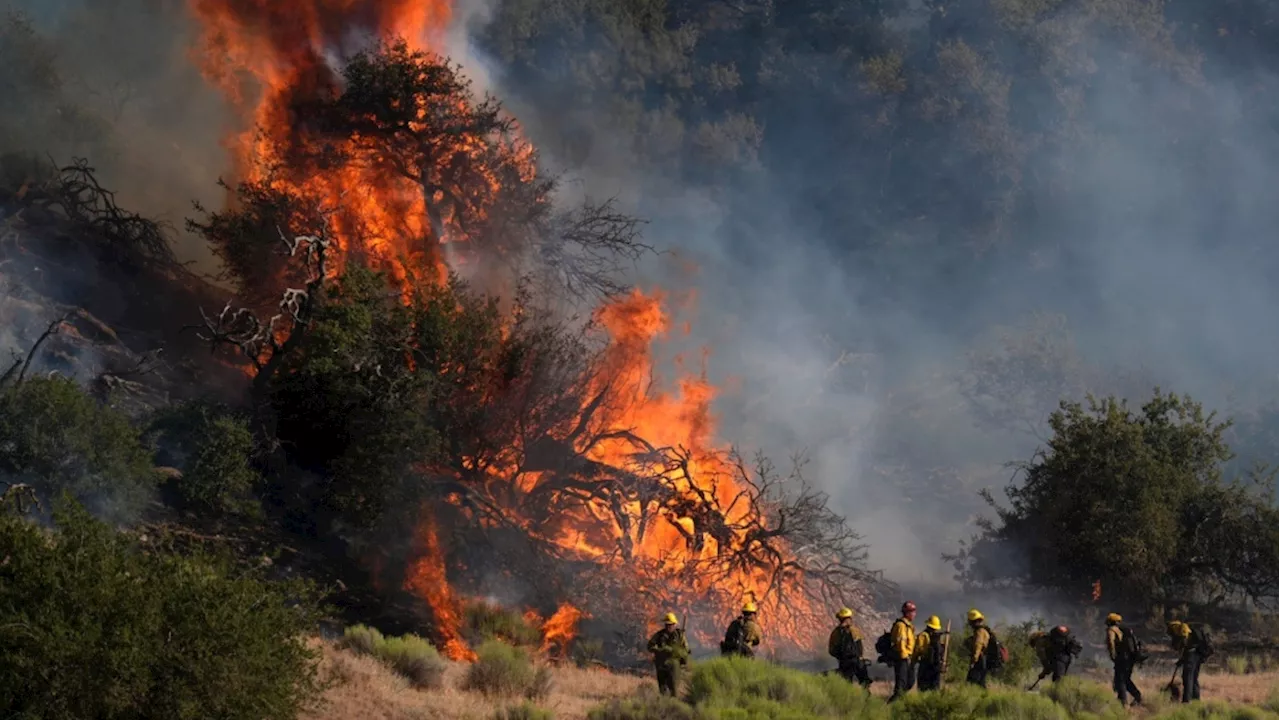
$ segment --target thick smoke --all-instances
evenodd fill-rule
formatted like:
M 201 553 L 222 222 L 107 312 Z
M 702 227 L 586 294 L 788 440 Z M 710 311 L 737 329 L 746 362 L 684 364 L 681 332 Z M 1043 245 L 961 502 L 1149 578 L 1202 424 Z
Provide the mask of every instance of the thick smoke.
M 970 351 L 991 352 L 990 327 L 1033 328 L 1033 311 L 1063 315 L 1080 362 L 1093 369 L 1086 389 L 1124 392 L 1137 400 L 1155 383 L 1187 393 L 1222 411 L 1275 406 L 1277 351 L 1275 114 L 1252 115 L 1246 96 L 1275 86 L 1274 46 L 1265 66 L 1249 56 L 1218 57 L 1212 45 L 1191 72 L 1201 80 L 1177 84 L 1155 56 L 1127 52 L 1111 37 L 1082 38 L 1092 56 L 1115 61 L 1094 73 L 1083 121 L 1108 130 L 1107 142 L 1067 145 L 1072 152 L 1041 151 L 1021 166 L 1043 187 L 1020 208 L 1019 237 L 983 252 L 960 235 L 969 209 L 949 200 L 917 218 L 873 212 L 891 165 L 881 152 L 840 160 L 850 167 L 833 168 L 823 146 L 848 140 L 824 133 L 839 124 L 821 115 L 849 110 L 839 58 L 817 54 L 813 66 L 827 72 L 805 107 L 779 109 L 753 121 L 726 121 L 714 132 L 690 125 L 679 132 L 705 132 L 708 157 L 748 153 L 762 135 L 771 155 L 742 163 L 752 169 L 723 184 L 689 181 L 703 170 L 699 156 L 661 163 L 682 151 L 667 133 L 678 124 L 657 102 L 625 122 L 598 102 L 558 94 L 555 79 L 530 84 L 489 53 L 500 0 L 459 4 L 448 50 L 486 88 L 504 99 L 549 163 L 565 172 L 564 196 L 615 197 L 648 220 L 647 241 L 669 252 L 636 269 L 640 286 L 697 291 L 688 334 L 673 333 L 670 352 L 696 373 L 701 346 L 711 348 L 706 370 L 725 391 L 718 403 L 724 440 L 764 449 L 782 465 L 793 451 L 808 450 L 807 475 L 822 486 L 869 542 L 872 564 L 909 587 L 946 587 L 951 573 L 939 556 L 972 531 L 972 515 L 983 510 L 974 490 L 1001 487 L 1009 478 L 1003 462 L 1026 458 L 1038 442 L 1037 427 L 983 427 L 960 390 Z M 68 76 L 82 79 L 98 112 L 118 108 L 109 183 L 121 188 L 121 204 L 181 223 L 193 198 L 217 205 L 226 109 L 185 56 L 191 37 L 183 6 L 146 0 L 106 4 L 32 2 L 26 8 L 55 39 Z M 898 189 L 916 172 L 922 185 L 967 185 L 964 135 L 938 132 L 931 166 L 892 171 Z M 919 23 L 906 40 L 912 52 L 928 52 Z M 568 54 L 548 38 L 546 52 L 573 72 Z M 1011 73 L 1017 62 L 994 51 L 985 59 Z M 1202 157 L 1168 156 L 1174 137 Z M 615 45 L 587 34 L 597 53 L 617 52 Z M 195 244 L 179 244 L 183 259 L 203 259 Z M 826 197 L 832 187 L 858 189 L 851 197 Z M 912 252 L 912 245 L 939 247 L 948 253 Z M 841 227 L 832 217 L 864 218 Z M 1033 407 L 1042 421 L 1052 404 Z M 1044 136 L 1059 131 L 1045 119 Z
M 1276 116 L 1251 114 L 1246 96 L 1275 86 L 1274 55 L 1223 57 L 1210 47 L 1197 65 L 1174 72 L 1159 52 L 1130 52 L 1117 38 L 1097 36 L 1079 42 L 1092 57 L 1116 61 L 1093 74 L 1081 124 L 1108 130 L 1106 143 L 1066 143 L 1067 151 L 1043 150 L 1021 170 L 1041 183 L 1026 203 L 1019 230 L 1033 235 L 1007 241 L 1032 253 L 968 248 L 959 230 L 966 209 L 944 204 L 926 218 L 900 218 L 897 227 L 831 229 L 814 215 L 824 186 L 851 187 L 819 160 L 828 139 L 804 128 L 824 126 L 805 116 L 849 107 L 834 94 L 769 116 L 767 131 L 777 138 L 771 151 L 816 160 L 798 171 L 759 166 L 749 182 L 738 182 L 715 195 L 687 179 L 691 159 L 677 173 L 655 169 L 662 115 L 658 101 L 641 121 L 623 125 L 605 106 L 566 104 L 552 83 L 534 85 L 489 62 L 489 78 L 549 158 L 570 168 L 594 193 L 619 193 L 650 221 L 648 239 L 697 263 L 697 276 L 677 275 L 665 258 L 643 267 L 640 281 L 673 288 L 691 282 L 698 299 L 691 335 L 672 344 L 687 354 L 700 344 L 712 348 L 709 373 L 732 391 L 719 401 L 724 439 L 763 448 L 779 459 L 807 448 L 810 472 L 869 541 L 872 562 L 908 587 L 946 586 L 952 573 L 939 556 L 974 531 L 970 519 L 984 509 L 974 490 L 1003 487 L 1010 475 L 1003 463 L 1027 458 L 1043 436 L 1045 418 L 1057 401 L 1032 406 L 1036 419 L 1019 428 L 981 428 L 960 390 L 970 351 L 991 352 L 988 327 L 1035 332 L 1037 313 L 1061 314 L 1078 362 L 1091 370 L 1079 391 L 1120 392 L 1139 403 L 1155 384 L 1191 395 L 1224 414 L 1261 408 L 1272 415 L 1276 394 Z M 942 137 L 935 165 L 919 170 L 921 183 L 966 185 L 963 137 Z M 983 257 L 978 263 L 910 251 L 895 265 L 889 241 L 908 244 L 954 234 L 954 252 Z M 883 157 L 871 153 L 852 160 L 869 188 L 883 182 Z M 815 66 L 829 68 L 831 93 L 839 93 L 838 58 L 819 58 Z M 996 53 L 983 59 L 1007 74 L 1017 70 L 1017 59 Z M 588 35 L 584 42 L 605 58 L 614 45 Z M 894 464 L 907 466 L 911 489 L 896 486 Z M 875 202 L 873 192 L 838 201 L 858 206 Z M 880 245 L 886 257 L 867 262 L 866 245 Z M 1035 131 L 1051 137 L 1056 119 L 1048 116 Z M 571 63 L 554 48 L 560 37 L 546 37 L 547 53 Z M 1062 23 L 1091 27 L 1067 11 Z M 1199 79 L 1176 83 L 1178 71 Z M 1071 192 L 1048 192 L 1060 183 Z

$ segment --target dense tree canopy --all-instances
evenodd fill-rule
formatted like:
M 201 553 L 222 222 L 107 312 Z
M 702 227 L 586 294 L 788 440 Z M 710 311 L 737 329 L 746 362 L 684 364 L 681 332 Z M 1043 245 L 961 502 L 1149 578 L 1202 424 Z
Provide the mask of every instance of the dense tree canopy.
M 988 497 L 998 516 L 957 560 L 962 580 L 981 586 L 1018 583 L 1084 598 L 1098 580 L 1109 597 L 1121 602 L 1146 603 L 1181 598 L 1219 600 L 1234 592 L 1258 599 L 1275 591 L 1279 516 L 1265 489 L 1247 481 L 1224 481 L 1220 468 L 1232 455 L 1222 436 L 1228 424 L 1219 422 L 1191 399 L 1158 392 L 1136 412 L 1116 398 L 1090 399 L 1087 405 L 1067 401 L 1049 418 L 1053 436 L 1031 461 L 1021 466 L 1021 477 L 1006 489 L 1007 508 Z M 1274 474 L 1261 479 L 1274 484 Z

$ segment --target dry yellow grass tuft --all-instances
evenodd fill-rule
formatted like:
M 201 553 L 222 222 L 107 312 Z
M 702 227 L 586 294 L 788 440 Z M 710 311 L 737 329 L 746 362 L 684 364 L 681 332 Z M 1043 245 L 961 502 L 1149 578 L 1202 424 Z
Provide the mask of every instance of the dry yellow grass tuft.
M 460 689 L 466 670 L 466 664 L 450 663 L 441 690 L 418 690 L 384 664 L 369 656 L 356 654 L 327 641 L 317 641 L 323 649 L 322 671 L 335 683 L 324 695 L 321 706 L 301 716 L 301 720 L 487 720 L 497 709 L 520 702 L 519 698 L 502 701 Z M 571 667 L 553 669 L 552 693 L 537 704 L 554 713 L 555 718 L 584 719 L 588 710 L 613 698 L 632 694 L 648 680 L 636 676 L 612 673 L 602 669 L 583 670 Z

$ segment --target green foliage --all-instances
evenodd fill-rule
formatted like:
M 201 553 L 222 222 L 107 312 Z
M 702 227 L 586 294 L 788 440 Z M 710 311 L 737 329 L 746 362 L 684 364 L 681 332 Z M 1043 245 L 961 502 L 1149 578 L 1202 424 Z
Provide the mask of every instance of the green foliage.
M 600 707 L 592 709 L 588 715 L 589 720 L 701 720 L 704 716 L 689 705 L 676 699 L 650 692 L 636 698 L 615 699 Z
M 979 586 L 1016 582 L 1083 596 L 1097 579 L 1113 591 L 1115 600 L 1149 604 L 1163 597 L 1216 586 L 1257 597 L 1274 587 L 1277 552 L 1277 509 L 1243 485 L 1222 483 L 1220 464 L 1231 456 L 1221 436 L 1226 427 L 1191 399 L 1157 392 L 1136 414 L 1123 401 L 1089 399 L 1088 406 L 1067 402 L 1049 418 L 1053 436 L 1031 462 L 1022 464 L 1023 482 L 1006 487 L 1009 508 L 1001 508 L 988 496 L 1000 522 L 983 522 L 983 534 L 955 559 L 963 580 Z
M 1072 717 L 1065 709 L 1046 697 L 1018 691 L 985 691 L 970 685 L 961 685 L 945 688 L 942 692 L 911 693 L 892 707 L 892 719 L 897 720 L 931 720 L 935 718 L 943 718 L 959 720 L 970 718 L 1024 718 L 1034 720 L 1068 720 Z
M 1044 688 L 1042 694 L 1065 708 L 1070 717 L 1092 717 L 1105 718 L 1109 716 L 1125 717 L 1125 713 L 1119 708 L 1113 691 L 1104 685 L 1069 676 Z
M 464 630 L 474 645 L 493 638 L 512 645 L 532 647 L 540 645 L 542 638 L 541 631 L 527 622 L 522 614 L 516 611 L 483 601 L 478 601 L 467 605 L 464 611 Z
M 359 624 L 345 628 L 342 643 L 344 647 L 376 658 L 410 681 L 415 687 L 436 689 L 442 686 L 447 663 L 441 658 L 436 648 L 426 640 L 413 634 L 385 638 L 378 629 Z
M 45 499 L 55 497 L 64 491 L 103 514 L 115 518 L 129 517 L 150 497 L 156 485 L 150 454 L 137 430 L 123 414 L 97 402 L 71 380 L 57 376 L 28 378 L 23 383 L 0 386 L 0 473 L 7 481 L 28 483 Z
M 143 548 L 137 540 L 91 518 L 83 508 L 69 502 L 58 504 L 52 533 L 11 514 L 0 516 L 0 627 L 0 710 L 6 717 L 38 717 L 50 720 L 82 718 L 227 718 L 291 720 L 318 692 L 317 653 L 308 646 L 305 635 L 313 631 L 316 614 L 312 591 L 303 584 L 278 584 L 204 554 L 178 555 L 160 548 Z
M 717 659 L 694 666 L 687 703 L 660 696 L 647 689 L 633 698 L 614 700 L 588 713 L 591 720 L 655 720 L 668 717 L 689 720 L 814 720 L 855 717 L 873 720 L 1120 720 L 1131 715 L 1116 702 L 1115 694 L 1102 683 L 1069 677 L 1037 694 L 1000 684 L 984 689 L 963 683 L 949 684 L 937 692 L 911 692 L 893 704 L 869 695 L 846 681 L 830 676 L 818 676 L 758 661 Z M 1146 703 L 1151 718 L 1239 718 L 1249 720 L 1262 716 L 1259 708 L 1210 702 L 1170 708 L 1154 697 Z
M 225 512 L 253 512 L 256 508 L 251 495 L 261 478 L 251 464 L 254 440 L 245 419 L 212 404 L 196 401 L 164 409 L 153 420 L 150 427 L 161 447 L 158 458 L 161 464 L 177 467 L 183 475 L 172 483 L 181 502 L 188 506 Z
M 492 720 L 553 720 L 554 714 L 527 701 L 523 703 L 498 710 L 492 716 Z
M 816 675 L 740 658 L 721 658 L 694 665 L 688 681 L 688 700 L 711 717 L 774 718 L 789 717 L 818 718 L 869 717 L 870 706 L 875 705 L 862 688 L 835 675 Z M 732 709 L 746 710 L 746 714 L 735 713 Z
M 497 640 L 483 642 L 476 650 L 477 658 L 469 667 L 464 682 L 465 689 L 495 696 L 521 696 L 531 699 L 543 697 L 550 692 L 550 671 L 545 667 L 534 663 L 529 652 L 525 648 L 514 647 Z
M 1262 720 L 1275 717 L 1274 713 L 1260 708 L 1211 701 L 1200 703 L 1192 703 L 1188 705 L 1178 705 L 1153 716 L 1157 720 Z

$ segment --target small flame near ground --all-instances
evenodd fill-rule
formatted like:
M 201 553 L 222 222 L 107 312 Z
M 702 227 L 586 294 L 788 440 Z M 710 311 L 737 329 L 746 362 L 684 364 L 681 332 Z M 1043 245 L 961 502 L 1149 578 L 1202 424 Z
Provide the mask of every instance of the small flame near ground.
M 1100 580 L 1095 580 L 1092 585 L 1091 598 L 1092 602 L 1098 602 L 1102 596 L 1102 584 Z

